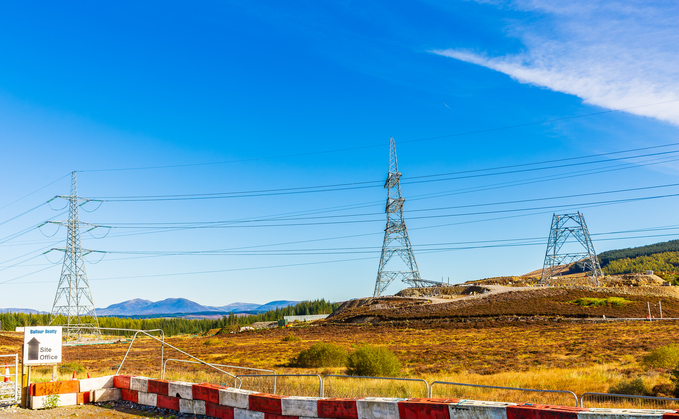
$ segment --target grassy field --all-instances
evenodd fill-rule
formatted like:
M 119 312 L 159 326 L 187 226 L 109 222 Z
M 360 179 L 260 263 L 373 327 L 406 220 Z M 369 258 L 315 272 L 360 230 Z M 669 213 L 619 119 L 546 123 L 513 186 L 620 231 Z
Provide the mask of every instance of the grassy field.
M 579 394 L 586 392 L 606 392 L 611 384 L 625 378 L 640 377 L 651 387 L 667 380 L 667 371 L 659 369 L 648 370 L 640 365 L 641 357 L 654 348 L 676 342 L 679 331 L 679 321 L 654 322 L 640 321 L 631 322 L 581 323 L 566 321 L 518 321 L 506 322 L 489 320 L 462 322 L 418 322 L 372 325 L 331 325 L 258 331 L 212 336 L 184 336 L 168 338 L 167 342 L 205 361 L 236 366 L 269 369 L 282 373 L 343 374 L 342 368 L 312 370 L 288 367 L 288 362 L 302 350 L 317 342 L 331 342 L 351 350 L 364 343 L 387 347 L 396 353 L 403 365 L 402 377 L 423 378 L 429 382 L 438 381 L 545 389 L 569 390 Z M 106 345 L 64 347 L 64 362 L 79 363 L 94 376 L 115 373 L 128 347 L 126 342 Z M 383 395 L 422 395 L 421 383 L 393 383 L 387 386 L 379 382 L 346 383 L 338 378 L 326 387 L 326 395 L 347 396 Z M 121 372 L 159 378 L 161 367 L 160 344 L 148 338 L 141 338 L 135 342 Z M 211 373 L 207 367 L 172 363 L 168 364 L 166 378 L 172 379 L 233 385 L 233 380 L 225 375 Z M 318 395 L 318 378 L 277 378 L 278 393 Z M 20 352 L 21 333 L 3 332 L 0 336 L 0 354 Z M 243 384 L 262 391 L 271 391 L 272 380 L 247 378 Z M 34 370 L 34 380 L 48 380 L 51 376 L 51 369 Z M 453 397 L 456 389 L 439 386 L 438 396 Z M 187 359 L 175 351 L 166 348 L 164 358 Z M 70 378 L 70 371 L 62 370 L 62 378 Z M 283 339 L 292 334 L 300 340 Z M 226 370 L 235 373 L 247 373 L 231 369 Z

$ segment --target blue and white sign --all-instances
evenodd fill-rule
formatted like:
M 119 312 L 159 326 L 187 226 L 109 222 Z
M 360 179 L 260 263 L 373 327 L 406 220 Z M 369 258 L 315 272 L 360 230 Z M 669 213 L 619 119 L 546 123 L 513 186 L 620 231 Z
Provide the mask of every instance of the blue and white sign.
M 24 346 L 23 359 L 25 365 L 48 364 L 60 363 L 62 359 L 62 326 L 35 326 L 33 327 L 25 327 L 24 332 Z

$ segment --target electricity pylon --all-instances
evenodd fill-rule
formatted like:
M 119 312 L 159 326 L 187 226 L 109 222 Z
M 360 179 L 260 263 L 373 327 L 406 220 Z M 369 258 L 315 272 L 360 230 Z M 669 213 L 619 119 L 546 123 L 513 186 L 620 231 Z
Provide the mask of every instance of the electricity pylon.
M 380 296 L 394 279 L 400 279 L 405 283 L 415 287 L 425 287 L 430 281 L 422 281 L 415 259 L 404 219 L 403 206 L 405 199 L 401 196 L 400 183 L 401 174 L 398 170 L 397 158 L 394 138 L 390 137 L 390 146 L 389 171 L 384 187 L 389 191 L 385 209 L 387 220 L 379 267 L 374 292 L 374 297 Z M 406 264 L 406 270 L 390 271 L 384 269 L 395 254 Z
M 573 214 L 553 215 L 550 233 L 540 282 L 544 284 L 551 278 L 555 276 L 556 271 L 559 266 L 566 265 L 576 262 L 582 267 L 584 272 L 591 272 L 590 280 L 594 286 L 599 286 L 603 275 L 584 217 L 580 212 Z M 571 236 L 575 238 L 584 248 L 584 252 L 574 253 L 561 253 L 561 249 L 567 240 Z
M 66 334 L 67 340 L 79 338 L 83 335 L 94 335 L 98 338 L 101 338 L 99 326 L 91 291 L 86 273 L 83 250 L 81 246 L 80 235 L 80 228 L 84 225 L 92 227 L 97 227 L 80 221 L 78 211 L 80 204 L 89 201 L 77 195 L 76 171 L 72 172 L 71 191 L 70 196 L 57 196 L 69 200 L 69 220 L 54 223 L 67 226 L 67 238 L 65 248 L 53 250 L 60 250 L 64 252 L 64 256 L 60 278 L 50 317 L 50 325 L 60 314 L 66 318 Z

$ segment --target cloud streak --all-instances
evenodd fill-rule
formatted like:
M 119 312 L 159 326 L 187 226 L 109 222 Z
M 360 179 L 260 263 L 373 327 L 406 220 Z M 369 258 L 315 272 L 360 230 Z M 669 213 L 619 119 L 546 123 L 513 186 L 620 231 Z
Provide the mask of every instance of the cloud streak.
M 610 109 L 623 109 L 632 114 L 654 118 L 679 126 L 679 2 L 647 2 L 573 1 L 565 3 L 536 0 L 519 0 L 499 6 L 530 13 L 533 17 L 531 24 L 515 23 L 508 27 L 508 33 L 522 40 L 526 50 L 519 53 L 496 57 L 472 51 L 456 49 L 434 49 L 429 52 L 489 68 L 508 75 L 521 83 L 531 84 L 580 97 L 587 103 Z

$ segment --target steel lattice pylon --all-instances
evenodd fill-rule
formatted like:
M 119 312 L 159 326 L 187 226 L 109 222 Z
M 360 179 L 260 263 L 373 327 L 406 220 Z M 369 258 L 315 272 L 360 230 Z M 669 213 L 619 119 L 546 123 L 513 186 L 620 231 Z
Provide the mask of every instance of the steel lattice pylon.
M 66 332 L 67 340 L 79 338 L 83 335 L 95 335 L 97 339 L 101 337 L 98 322 L 90 288 L 86 273 L 83 250 L 81 246 L 80 235 L 80 229 L 82 225 L 92 225 L 80 222 L 78 211 L 81 201 L 88 201 L 77 194 L 76 172 L 72 172 L 71 195 L 58 197 L 69 200 L 69 221 L 57 223 L 67 227 L 67 237 L 65 249 L 56 249 L 64 252 L 64 256 L 61 274 L 50 318 L 50 324 L 56 320 L 59 315 L 66 317 Z
M 593 272 L 590 278 L 593 285 L 598 286 L 603 275 L 584 217 L 580 212 L 573 214 L 553 215 L 549 239 L 548 243 L 540 282 L 543 284 L 549 279 L 554 277 L 557 267 L 570 264 L 576 262 L 581 266 L 585 272 Z M 584 248 L 584 252 L 574 253 L 560 253 L 561 249 L 567 240 L 571 236 L 575 238 Z
M 402 174 L 398 171 L 398 165 L 394 138 L 390 137 L 390 146 L 389 171 L 384 187 L 389 191 L 385 209 L 387 216 L 387 221 L 380 261 L 374 292 L 374 297 L 380 296 L 394 279 L 400 279 L 405 283 L 415 287 L 426 287 L 430 281 L 422 281 L 415 259 L 404 219 L 403 206 L 405 199 L 401 197 L 400 184 L 400 178 Z M 407 270 L 389 271 L 384 269 L 395 254 L 405 263 Z

